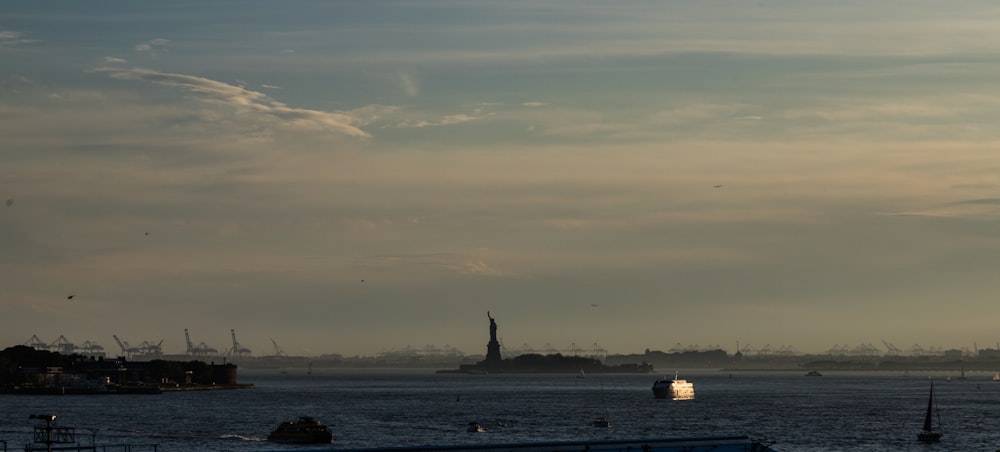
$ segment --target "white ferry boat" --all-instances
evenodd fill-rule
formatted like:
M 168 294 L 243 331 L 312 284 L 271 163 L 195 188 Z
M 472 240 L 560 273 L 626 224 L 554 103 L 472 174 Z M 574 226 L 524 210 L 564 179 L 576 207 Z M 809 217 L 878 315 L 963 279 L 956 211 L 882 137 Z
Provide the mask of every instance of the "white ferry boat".
M 652 390 L 656 398 L 668 398 L 677 400 L 694 399 L 694 384 L 679 378 L 675 371 L 675 377 L 672 379 L 665 377 L 654 382 Z

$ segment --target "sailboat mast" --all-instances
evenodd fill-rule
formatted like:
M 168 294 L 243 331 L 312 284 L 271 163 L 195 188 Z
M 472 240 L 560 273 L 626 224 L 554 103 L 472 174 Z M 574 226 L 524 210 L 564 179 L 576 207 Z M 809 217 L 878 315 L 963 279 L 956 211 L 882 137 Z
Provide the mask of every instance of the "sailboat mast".
M 928 400 L 928 404 L 923 427 L 923 431 L 931 431 L 932 429 L 933 398 L 933 382 L 931 383 L 930 394 Z

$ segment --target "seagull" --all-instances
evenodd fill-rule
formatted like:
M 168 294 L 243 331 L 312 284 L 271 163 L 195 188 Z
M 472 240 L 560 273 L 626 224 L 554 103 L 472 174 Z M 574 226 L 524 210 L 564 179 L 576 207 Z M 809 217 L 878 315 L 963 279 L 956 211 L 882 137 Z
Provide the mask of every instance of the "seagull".
M 70 295 L 66 298 L 69 299 L 70 299 L 70 300 L 74 298 L 75 295 Z

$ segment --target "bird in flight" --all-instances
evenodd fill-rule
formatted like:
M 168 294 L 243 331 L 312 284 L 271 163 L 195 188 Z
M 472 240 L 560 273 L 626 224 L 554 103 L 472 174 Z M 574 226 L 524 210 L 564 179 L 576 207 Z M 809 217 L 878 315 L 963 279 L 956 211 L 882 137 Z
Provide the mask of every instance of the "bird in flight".
M 723 187 L 723 185 L 714 185 L 713 188 L 719 188 Z
M 71 299 L 70 300 L 74 298 L 75 295 L 74 295 L 70 294 L 72 295 L 67 296 L 67 299 Z

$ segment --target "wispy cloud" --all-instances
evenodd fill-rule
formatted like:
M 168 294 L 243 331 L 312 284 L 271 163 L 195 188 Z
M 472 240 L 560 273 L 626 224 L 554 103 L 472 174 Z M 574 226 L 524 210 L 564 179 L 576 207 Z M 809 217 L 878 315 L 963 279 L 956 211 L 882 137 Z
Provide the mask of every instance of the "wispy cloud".
M 891 216 L 914 217 L 949 218 L 995 218 L 1000 217 L 1000 198 L 978 198 L 952 202 L 925 209 L 912 210 L 908 211 L 891 212 L 886 214 Z
M 978 199 L 974 199 L 959 201 L 953 204 L 960 205 L 995 205 L 1000 206 L 1000 198 L 982 198 Z
M 805 108 L 786 111 L 783 116 L 787 119 L 817 119 L 829 121 L 856 121 L 860 120 L 892 118 L 915 118 L 922 119 L 945 118 L 950 117 L 970 107 L 950 106 L 927 102 L 890 103 L 886 102 L 873 102 L 869 100 L 860 100 L 854 103 L 835 102 L 820 108 Z
M 11 47 L 28 43 L 35 42 L 35 40 L 25 38 L 23 33 L 9 30 L 0 30 L 0 48 Z
M 515 276 L 511 273 L 503 270 L 494 264 L 488 263 L 484 257 L 459 253 L 425 253 L 423 254 L 400 254 L 359 257 L 355 259 L 354 265 L 371 273 L 389 272 L 395 275 L 402 269 L 413 271 L 418 268 L 420 272 L 443 272 L 455 274 L 500 277 Z
M 403 128 L 417 128 L 453 125 L 477 120 L 479 117 L 462 114 L 458 114 L 454 115 L 447 115 L 436 121 L 422 120 L 413 120 L 405 121 L 399 124 L 398 127 Z
M 474 259 L 465 262 L 453 268 L 460 273 L 467 274 L 471 274 L 485 276 L 506 276 L 507 273 L 499 269 L 492 266 L 483 260 L 481 259 Z
M 165 47 L 171 42 L 167 39 L 163 38 L 157 38 L 149 41 L 138 44 L 134 46 L 134 50 L 138 52 L 145 52 L 147 53 L 165 50 Z
M 410 97 L 415 97 L 419 95 L 420 91 L 419 83 L 415 76 L 411 74 L 405 73 L 399 73 L 398 80 L 405 94 Z
M 735 119 L 746 120 L 760 120 L 762 116 L 742 112 L 758 110 L 752 105 L 740 104 L 693 103 L 654 114 L 651 119 L 654 123 L 665 124 L 683 124 L 691 122 L 703 122 L 707 120 L 731 120 Z
M 193 94 L 196 100 L 206 103 L 227 106 L 259 114 L 272 120 L 274 124 L 296 129 L 315 130 L 327 130 L 354 137 L 371 137 L 368 133 L 355 126 L 355 118 L 346 113 L 293 108 L 275 100 L 263 93 L 227 83 L 191 75 L 163 72 L 141 68 L 124 68 L 104 67 L 94 70 L 116 79 L 148 81 L 159 85 L 182 88 Z

